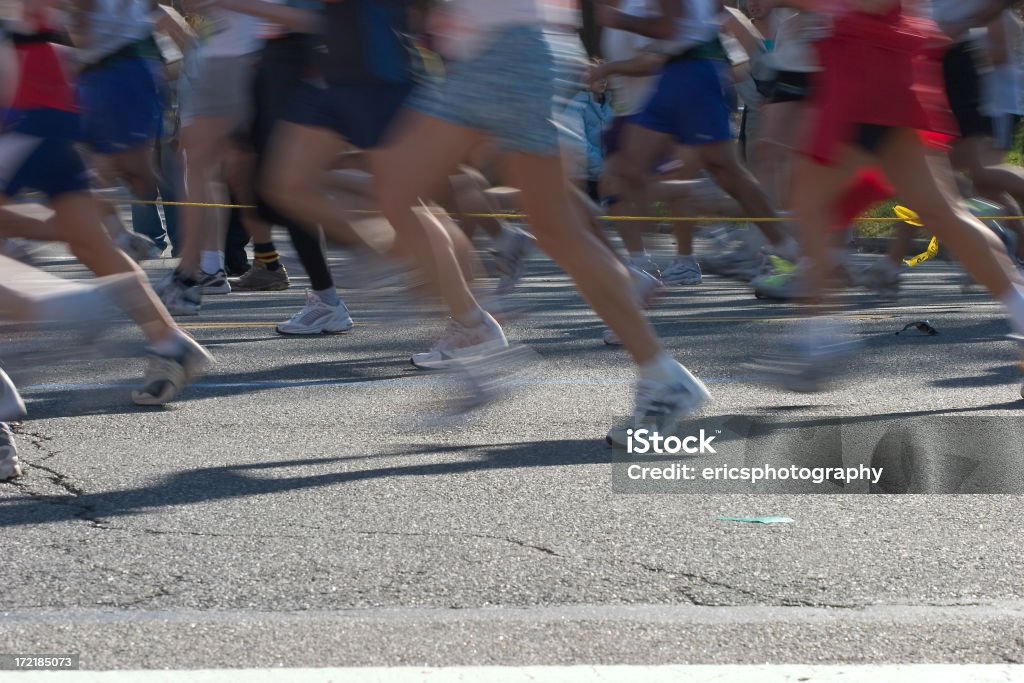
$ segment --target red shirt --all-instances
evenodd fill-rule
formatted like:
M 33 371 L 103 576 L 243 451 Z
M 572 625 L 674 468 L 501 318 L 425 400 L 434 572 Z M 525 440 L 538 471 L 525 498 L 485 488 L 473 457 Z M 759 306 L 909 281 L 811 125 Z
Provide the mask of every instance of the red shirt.
M 31 35 L 15 34 L 14 39 L 19 65 L 17 90 L 11 108 L 19 110 L 42 109 L 50 109 L 68 112 L 78 112 L 77 108 L 74 85 L 65 68 L 59 51 L 65 48 L 46 40 L 46 32 Z

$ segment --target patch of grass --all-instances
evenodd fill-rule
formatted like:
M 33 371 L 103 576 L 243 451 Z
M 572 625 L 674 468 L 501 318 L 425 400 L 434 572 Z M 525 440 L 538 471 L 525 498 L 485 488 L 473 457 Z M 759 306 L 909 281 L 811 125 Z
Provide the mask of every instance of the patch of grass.
M 858 237 L 888 237 L 891 233 L 891 223 L 871 221 L 857 223 L 855 232 Z M 894 207 L 899 203 L 895 200 L 890 200 L 873 207 L 863 214 L 866 217 L 888 217 L 894 215 Z

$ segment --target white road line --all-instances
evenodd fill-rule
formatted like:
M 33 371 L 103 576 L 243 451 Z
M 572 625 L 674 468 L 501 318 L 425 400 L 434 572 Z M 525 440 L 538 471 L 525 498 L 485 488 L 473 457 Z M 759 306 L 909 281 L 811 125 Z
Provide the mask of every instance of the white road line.
M 175 683 L 179 681 L 194 683 L 221 683 L 228 680 L 243 680 L 247 683 L 582 683 L 637 683 L 749 683 L 881 683 L 892 681 L 903 683 L 1024 682 L 1024 665 L 983 665 L 926 664 L 921 665 L 768 665 L 746 666 L 719 665 L 609 666 L 571 666 L 404 668 L 366 667 L 362 668 L 285 669 L 159 670 L 96 672 L 38 672 L 11 676 L 11 680 L 56 681 L 63 683 Z
M 458 381 L 437 376 L 432 377 L 424 373 L 423 377 L 398 378 L 374 380 L 285 380 L 242 382 L 200 382 L 189 387 L 198 390 L 241 389 L 255 390 L 324 387 L 379 387 L 384 388 L 407 387 L 423 387 L 429 385 L 456 385 Z M 122 383 L 47 383 L 18 387 L 24 395 L 30 396 L 32 392 L 73 392 L 115 390 L 127 390 L 135 387 L 137 383 L 126 382 Z M 545 379 L 541 380 L 512 380 L 507 385 L 511 387 L 578 386 L 632 386 L 633 379 L 563 379 Z M 724 377 L 700 378 L 704 383 L 717 384 L 741 383 L 749 377 Z
M 557 623 L 578 622 L 709 625 L 767 624 L 773 623 L 826 625 L 832 623 L 882 624 L 957 623 L 975 623 L 990 619 L 1024 619 L 1024 601 L 1011 600 L 972 605 L 874 605 L 857 608 L 783 606 L 622 605 L 564 605 L 533 607 L 494 607 L 459 609 L 398 607 L 288 611 L 230 610 L 128 610 L 72 609 L 63 610 L 13 609 L 0 612 L 0 627 L 39 625 L 90 625 L 194 623 L 198 624 L 295 623 L 342 621 L 365 623 L 409 624 L 438 623 Z

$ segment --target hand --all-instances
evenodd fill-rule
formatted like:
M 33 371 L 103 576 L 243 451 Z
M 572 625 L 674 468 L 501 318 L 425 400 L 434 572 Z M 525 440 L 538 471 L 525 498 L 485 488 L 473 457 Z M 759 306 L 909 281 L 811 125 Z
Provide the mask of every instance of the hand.
M 607 80 L 609 73 L 606 64 L 600 64 L 590 68 L 585 75 L 585 82 L 588 87 L 592 87 L 595 83 Z

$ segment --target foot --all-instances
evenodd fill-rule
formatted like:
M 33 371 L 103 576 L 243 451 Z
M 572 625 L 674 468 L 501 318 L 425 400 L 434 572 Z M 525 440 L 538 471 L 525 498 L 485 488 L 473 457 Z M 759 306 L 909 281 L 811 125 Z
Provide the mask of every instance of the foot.
M 702 274 L 699 265 L 693 255 L 687 256 L 678 256 L 662 273 L 662 282 L 666 285 L 676 286 L 681 285 L 697 285 L 702 283 Z
M 347 308 L 340 300 L 337 306 L 333 306 L 326 303 L 312 290 L 306 290 L 306 305 L 288 320 L 277 325 L 276 329 L 279 334 L 286 335 L 303 335 L 340 334 L 350 331 L 354 324 Z
M 115 244 L 131 258 L 139 264 L 146 260 L 159 258 L 161 254 L 161 250 L 157 246 L 153 240 L 141 234 L 129 231 L 122 231 L 115 239 Z
M 4 371 L 0 368 L 0 421 L 13 420 L 19 419 L 25 416 L 26 412 L 25 406 L 15 386 L 12 381 Z
M 22 476 L 22 471 L 19 461 L 16 446 L 12 432 L 7 424 L 0 422 L 0 481 L 4 481 L 17 478 Z
M 716 248 L 702 258 L 703 268 L 705 272 L 741 279 L 748 281 L 761 274 L 765 263 L 765 255 L 762 250 L 765 241 L 761 233 L 751 227 L 745 230 L 730 231 L 727 235 L 718 238 Z
M 276 270 L 269 270 L 264 262 L 255 261 L 251 269 L 232 283 L 235 290 L 242 291 L 284 291 L 290 287 L 290 279 L 284 266 L 280 264 Z
M 154 285 L 155 290 L 171 315 L 182 316 L 191 316 L 199 314 L 203 289 L 198 285 L 188 286 L 176 273 L 172 273 Z
M 827 389 L 849 371 L 849 361 L 861 344 L 838 320 L 810 319 L 786 342 L 778 352 L 756 359 L 747 366 L 756 373 L 764 384 L 791 391 L 805 393 L 819 392 Z
M 609 443 L 615 445 L 625 445 L 627 441 L 627 429 L 645 426 L 654 427 L 660 432 L 672 433 L 680 420 L 697 412 L 711 397 L 705 385 L 682 365 L 678 363 L 678 370 L 670 381 L 639 380 L 636 387 L 634 414 L 629 427 L 611 429 L 607 437 Z
M 611 346 L 621 346 L 622 342 L 616 333 L 610 328 L 605 328 L 602 334 L 602 337 L 605 344 Z
M 532 245 L 532 238 L 526 233 L 516 228 L 505 228 L 501 242 L 501 246 L 492 252 L 498 274 L 498 283 L 494 292 L 499 295 L 504 295 L 512 292 L 522 277 L 525 267 L 525 259 Z
M 232 289 L 224 270 L 219 270 L 215 273 L 200 272 L 198 280 L 200 289 L 204 295 L 225 295 L 231 293 Z
M 632 281 L 635 299 L 643 309 L 649 308 L 664 289 L 664 287 L 660 279 L 654 276 L 649 273 L 631 265 L 626 267 L 630 274 Z
M 662 271 L 656 262 L 649 256 L 649 255 L 645 254 L 643 256 L 631 257 L 628 265 L 651 276 L 659 281 L 662 276 Z
M 508 349 L 508 342 L 499 324 L 488 313 L 480 311 L 484 319 L 475 327 L 467 327 L 452 319 L 449 323 L 441 339 L 427 352 L 414 355 L 411 359 L 413 366 L 422 369 L 445 369 L 455 367 L 467 360 L 485 356 Z
M 151 406 L 159 406 L 164 405 L 178 398 L 187 385 L 191 383 L 211 365 L 213 360 L 207 351 L 197 342 L 183 334 L 179 351 L 166 355 L 149 350 L 149 363 L 145 376 L 143 388 L 132 392 L 132 400 L 136 405 Z

